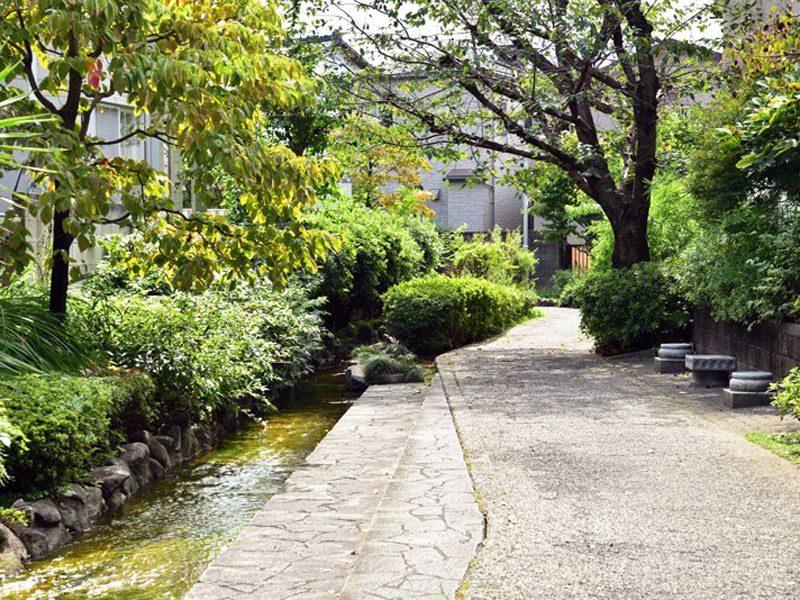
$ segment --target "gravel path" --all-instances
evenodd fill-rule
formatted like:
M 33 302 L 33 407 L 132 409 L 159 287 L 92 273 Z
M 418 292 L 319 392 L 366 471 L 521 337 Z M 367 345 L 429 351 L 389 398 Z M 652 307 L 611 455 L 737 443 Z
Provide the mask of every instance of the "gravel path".
M 466 597 L 475 599 L 604 598 L 620 599 L 689 598 L 800 598 L 800 475 L 791 464 L 744 440 L 743 431 L 781 426 L 771 408 L 728 410 L 721 407 L 721 391 L 694 391 L 685 377 L 657 376 L 649 372 L 649 356 L 607 361 L 591 353 L 589 341 L 579 335 L 577 310 L 547 309 L 546 316 L 516 328 L 500 339 L 441 356 L 438 365 L 475 485 L 488 521 L 487 537 L 469 577 Z

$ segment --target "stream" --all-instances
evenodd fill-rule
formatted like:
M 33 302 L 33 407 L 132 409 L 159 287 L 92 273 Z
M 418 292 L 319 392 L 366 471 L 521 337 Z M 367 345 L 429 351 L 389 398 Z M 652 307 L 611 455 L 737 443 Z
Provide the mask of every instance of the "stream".
M 171 473 L 170 477 L 146 488 L 132 498 L 118 511 L 101 519 L 91 530 L 76 538 L 51 557 L 28 564 L 24 571 L 0 584 L 0 598 L 11 600 L 65 599 L 168 600 L 181 598 L 193 585 L 221 548 L 235 537 L 244 525 L 270 497 L 280 491 L 284 482 L 321 440 L 349 407 L 341 375 L 322 375 L 297 387 L 295 398 L 263 424 L 253 423 L 225 439 L 218 448 L 189 461 Z

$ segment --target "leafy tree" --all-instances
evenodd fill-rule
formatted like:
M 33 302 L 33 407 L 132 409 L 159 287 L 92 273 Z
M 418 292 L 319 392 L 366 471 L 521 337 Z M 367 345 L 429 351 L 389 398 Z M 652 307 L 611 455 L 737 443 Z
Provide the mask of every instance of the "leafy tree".
M 796 98 L 800 71 L 796 49 L 800 28 L 795 19 L 779 17 L 776 21 L 744 37 L 728 50 L 730 89 L 722 91 L 697 119 L 698 140 L 689 162 L 688 188 L 697 200 L 698 233 L 683 253 L 680 266 L 685 296 L 692 301 L 709 307 L 714 318 L 735 321 L 750 326 L 760 322 L 781 321 L 796 312 L 797 289 L 800 285 L 800 254 L 797 244 L 800 221 L 798 217 L 800 151 L 798 147 L 800 104 Z
M 393 183 L 405 188 L 416 188 L 421 184 L 420 173 L 430 171 L 431 166 L 424 154 L 423 149 L 405 125 L 384 125 L 372 116 L 353 115 L 331 134 L 330 148 L 331 154 L 341 165 L 344 173 L 352 179 L 354 197 L 370 206 L 378 206 L 387 195 L 383 188 L 388 184 Z M 390 195 L 387 199 L 389 204 L 398 199 Z
M 59 154 L 30 154 L 26 163 L 50 169 L 34 178 L 41 195 L 24 205 L 26 210 L 52 227 L 50 310 L 55 313 L 65 313 L 69 275 L 69 251 L 75 243 L 82 251 L 94 245 L 96 226 L 109 222 L 141 229 L 143 244 L 138 250 L 139 267 L 160 266 L 178 287 L 203 290 L 221 272 L 224 278 L 268 275 L 278 283 L 298 264 L 314 268 L 314 256 L 323 252 L 329 240 L 325 234 L 306 229 L 301 208 L 313 202 L 315 187 L 335 173 L 333 164 L 299 157 L 286 147 L 272 145 L 263 134 L 267 111 L 287 113 L 309 102 L 314 89 L 298 63 L 279 53 L 283 29 L 275 0 L 95 0 L 87 3 L 70 0 L 8 0 L 0 10 L 0 38 L 3 60 L 21 61 L 20 76 L 33 95 L 20 112 L 52 114 L 56 120 L 30 128 L 41 137 L 41 144 L 64 148 Z M 102 150 L 135 137 L 158 140 L 179 150 L 186 164 L 196 168 L 193 189 L 202 204 L 212 195 L 219 168 L 243 190 L 238 199 L 254 226 L 240 227 L 212 214 L 185 215 L 170 199 L 171 181 L 145 161 L 121 157 L 107 158 Z M 90 126 L 104 100 L 122 97 L 134 108 L 136 124 L 116 140 L 92 136 Z M 18 271 L 31 259 L 30 247 L 2 244 L 0 261 Z M 6 235 L 15 236 L 25 225 L 19 214 L 8 210 L 1 223 Z M 262 257 L 260 273 L 251 271 L 252 258 Z M 112 218 L 113 203 L 122 204 L 124 215 Z M 46 68 L 46 75 L 40 78 L 36 63 Z
M 565 242 L 570 234 L 575 234 L 585 238 L 588 227 L 602 215 L 599 206 L 579 189 L 565 171 L 552 163 L 541 162 L 529 169 L 514 172 L 507 180 L 528 194 L 531 212 L 543 218 L 543 226 L 540 233 L 545 241 Z
M 743 171 L 743 176 L 774 197 L 786 195 L 796 199 L 800 193 L 800 178 L 797 174 L 800 166 L 800 148 L 798 119 L 800 115 L 800 100 L 797 93 L 800 83 L 800 18 L 790 13 L 776 12 L 774 17 L 763 27 L 754 29 L 739 37 L 728 50 L 731 65 L 730 70 L 739 110 L 722 130 L 730 135 L 724 142 L 731 150 L 730 155 L 739 157 L 736 166 Z
M 658 106 L 666 95 L 677 96 L 703 77 L 696 67 L 709 54 L 695 45 L 675 41 L 674 34 L 707 14 L 692 7 L 675 7 L 673 2 L 644 3 L 639 0 L 559 0 L 555 2 L 516 0 L 420 0 L 411 9 L 400 0 L 366 0 L 357 4 L 367 9 L 369 16 L 350 15 L 348 20 L 357 37 L 382 63 L 365 73 L 378 101 L 404 114 L 430 134 L 448 142 L 518 158 L 520 162 L 533 160 L 553 164 L 564 170 L 577 187 L 600 206 L 611 223 L 615 236 L 613 266 L 622 267 L 650 259 L 646 233 L 650 184 L 656 169 Z M 565 145 L 565 132 L 577 139 L 574 149 Z M 623 166 L 616 175 L 611 163 L 617 155 Z M 420 33 L 421 28 L 437 30 L 433 36 Z M 384 73 L 386 64 L 391 65 L 392 77 Z

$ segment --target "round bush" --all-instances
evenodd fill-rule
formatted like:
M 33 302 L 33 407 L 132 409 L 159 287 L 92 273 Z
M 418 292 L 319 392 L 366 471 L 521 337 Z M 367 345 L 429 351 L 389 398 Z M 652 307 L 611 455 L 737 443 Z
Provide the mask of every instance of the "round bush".
M 682 337 L 688 324 L 689 313 L 682 299 L 674 292 L 675 286 L 655 263 L 641 263 L 630 268 L 599 272 L 590 272 L 580 280 L 575 294 L 581 313 L 581 329 L 594 338 L 598 351 L 605 354 L 624 352 L 650 346 L 663 339 L 674 339 Z
M 487 338 L 535 314 L 535 295 L 510 286 L 503 285 L 472 277 L 449 277 L 441 276 L 415 279 L 392 287 L 383 297 L 385 322 L 388 332 L 414 351 L 424 355 L 431 355 Z
M 427 218 L 398 215 L 384 210 L 372 209 L 351 200 L 342 199 L 322 204 L 311 218 L 315 226 L 338 235 L 342 244 L 340 249 L 331 255 L 321 267 L 315 296 L 327 298 L 328 324 L 335 328 L 343 327 L 352 321 L 377 317 L 381 311 L 380 296 L 395 284 L 432 272 L 441 262 L 442 247 L 433 222 Z

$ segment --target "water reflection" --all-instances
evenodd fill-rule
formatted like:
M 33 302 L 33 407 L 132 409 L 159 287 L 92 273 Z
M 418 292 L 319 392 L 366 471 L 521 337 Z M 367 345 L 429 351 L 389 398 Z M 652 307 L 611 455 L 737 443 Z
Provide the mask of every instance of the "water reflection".
M 266 500 L 281 489 L 283 482 L 311 451 L 346 410 L 350 402 L 342 396 L 341 376 L 324 375 L 298 388 L 296 398 L 263 425 L 255 423 L 229 438 L 217 449 L 184 465 L 177 473 L 134 497 L 120 510 L 68 545 L 53 557 L 30 564 L 23 573 L 0 586 L 0 598 L 12 600 L 69 599 L 167 600 L 180 598 L 189 589 L 222 546 L 234 538 L 240 529 Z

